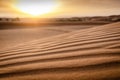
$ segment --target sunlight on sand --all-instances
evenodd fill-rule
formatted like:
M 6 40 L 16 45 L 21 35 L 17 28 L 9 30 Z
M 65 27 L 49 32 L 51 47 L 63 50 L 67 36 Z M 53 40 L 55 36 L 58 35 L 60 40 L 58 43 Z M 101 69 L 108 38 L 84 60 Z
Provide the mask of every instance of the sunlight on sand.
M 0 52 L 0 80 L 51 80 L 100 80 L 119 80 L 120 76 L 119 74 L 120 72 L 120 22 L 112 24 L 110 24 L 86 29 L 75 31 L 69 33 L 65 33 L 63 34 L 45 38 L 43 39 L 39 39 L 26 43 L 22 43 L 24 44 L 15 47 L 11 47 L 11 49 L 7 49 Z

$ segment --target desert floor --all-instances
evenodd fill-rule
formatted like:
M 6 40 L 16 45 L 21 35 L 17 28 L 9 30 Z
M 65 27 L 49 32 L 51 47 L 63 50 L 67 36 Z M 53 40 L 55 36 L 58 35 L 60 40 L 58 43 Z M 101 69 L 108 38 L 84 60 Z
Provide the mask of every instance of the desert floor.
M 17 46 L 16 45 L 28 42 L 35 40 L 40 39 L 47 37 L 58 35 L 71 32 L 77 30 L 79 30 L 93 27 L 100 26 L 98 25 L 73 25 L 69 26 L 65 25 L 66 26 L 62 25 L 64 26 L 47 26 L 35 27 L 31 27 L 31 25 L 28 29 L 28 27 L 22 28 L 24 27 L 20 28 L 15 28 L 17 29 L 13 28 L 9 28 L 9 25 L 7 29 L 1 29 L 0 32 L 0 50 L 6 48 L 4 49 L 9 48 L 13 46 Z
M 0 51 L 0 80 L 120 80 L 120 22 L 116 22 L 118 23 L 114 23 L 105 25 L 90 25 L 85 27 L 79 26 L 69 26 L 47 27 L 36 29 L 37 28 L 27 29 L 21 29 L 17 30 L 13 29 L 9 30 L 2 30 L 0 31 L 1 39 L 1 45 L 2 47 Z

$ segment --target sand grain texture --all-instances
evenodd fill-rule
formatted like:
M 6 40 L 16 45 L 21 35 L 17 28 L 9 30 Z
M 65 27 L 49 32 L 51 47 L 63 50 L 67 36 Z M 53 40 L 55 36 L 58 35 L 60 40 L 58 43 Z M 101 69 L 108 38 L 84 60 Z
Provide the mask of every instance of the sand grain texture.
M 45 38 L 36 40 L 17 46 L 14 47 L 10 49 L 2 50 L 0 52 L 0 80 L 120 80 L 120 22 L 117 23 L 109 24 L 108 25 L 100 26 L 95 27 L 86 29 L 63 34 Z

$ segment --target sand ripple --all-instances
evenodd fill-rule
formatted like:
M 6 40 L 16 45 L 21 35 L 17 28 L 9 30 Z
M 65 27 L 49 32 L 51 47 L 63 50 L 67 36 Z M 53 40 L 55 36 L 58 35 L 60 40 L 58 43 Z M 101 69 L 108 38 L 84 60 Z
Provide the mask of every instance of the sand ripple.
M 10 49 L 6 49 L 5 51 L 1 51 L 0 54 L 0 80 L 119 80 L 120 78 L 120 22 L 116 23 L 110 24 L 103 26 L 99 26 L 92 28 L 81 30 L 76 31 L 56 36 L 46 38 L 33 41 L 14 47 Z

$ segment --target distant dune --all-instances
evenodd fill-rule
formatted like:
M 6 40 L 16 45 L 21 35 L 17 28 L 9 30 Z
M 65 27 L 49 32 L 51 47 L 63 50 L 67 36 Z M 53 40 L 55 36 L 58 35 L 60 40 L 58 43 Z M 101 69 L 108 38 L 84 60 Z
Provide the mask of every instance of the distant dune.
M 19 45 L 10 49 L 7 49 L 3 51 L 0 51 L 0 80 L 120 80 L 120 22 L 116 23 L 110 24 L 107 25 L 80 30 L 51 37 L 47 37 L 42 39 L 35 40 L 30 42 Z

